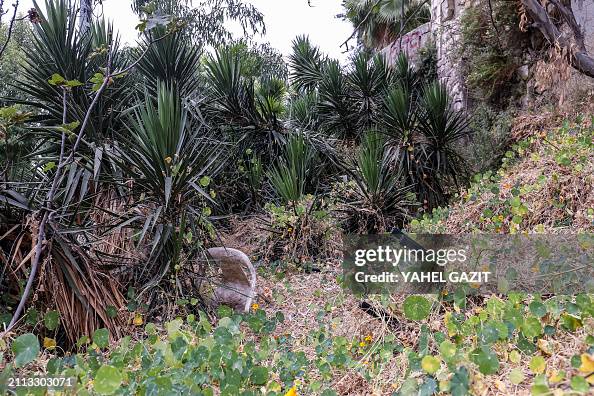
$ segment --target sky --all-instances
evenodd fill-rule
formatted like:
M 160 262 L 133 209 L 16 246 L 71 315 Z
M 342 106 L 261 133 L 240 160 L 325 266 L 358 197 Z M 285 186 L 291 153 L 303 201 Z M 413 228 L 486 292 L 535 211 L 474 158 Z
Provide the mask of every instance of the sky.
M 319 46 L 323 52 L 334 58 L 345 61 L 347 57 L 340 45 L 349 37 L 353 30 L 351 24 L 335 17 L 342 12 L 341 0 L 311 0 L 311 8 L 306 0 L 243 0 L 247 3 L 251 3 L 263 13 L 267 32 L 264 37 L 254 37 L 255 42 L 268 42 L 285 56 L 291 54 L 291 42 L 298 35 L 307 34 L 315 45 Z M 115 28 L 120 32 L 123 42 L 133 45 L 136 40 L 136 34 L 135 27 L 138 23 L 138 17 L 131 11 L 130 0 L 103 0 L 103 8 L 105 16 L 113 21 Z M 21 0 L 19 8 L 23 13 L 33 7 L 33 0 Z M 230 23 L 230 29 L 240 37 L 241 29 Z M 45 2 L 42 0 L 37 0 L 41 4 Z

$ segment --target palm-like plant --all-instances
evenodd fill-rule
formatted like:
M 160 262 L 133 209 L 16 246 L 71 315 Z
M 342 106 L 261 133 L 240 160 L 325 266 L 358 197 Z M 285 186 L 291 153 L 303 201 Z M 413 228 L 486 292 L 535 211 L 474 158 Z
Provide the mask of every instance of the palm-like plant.
M 309 145 L 302 134 L 297 134 L 290 137 L 284 147 L 283 154 L 279 161 L 268 173 L 271 184 L 274 190 L 284 203 L 295 202 L 299 201 L 304 194 L 313 175 L 313 168 L 316 163 L 316 153 L 313 147 Z
M 324 71 L 323 76 L 320 82 L 318 92 L 319 97 L 318 112 L 322 127 L 329 132 L 340 136 L 349 137 L 357 136 L 357 103 L 353 100 L 346 77 L 337 61 L 330 61 Z
M 446 203 L 450 187 L 456 186 L 466 177 L 464 160 L 456 153 L 455 145 L 469 133 L 465 116 L 453 110 L 445 88 L 439 82 L 423 86 L 415 71 L 404 54 L 400 54 L 393 66 L 388 66 L 381 54 L 372 58 L 365 54 L 356 55 L 350 67 L 342 67 L 333 61 L 326 61 L 317 78 L 308 78 L 307 66 L 320 57 L 308 41 L 301 41 L 295 49 L 294 59 L 300 59 L 292 75 L 294 85 L 301 86 L 303 81 L 308 81 L 309 94 L 298 96 L 290 106 L 293 125 L 307 129 L 310 125 L 325 132 L 355 140 L 369 130 L 377 130 L 387 136 L 392 160 L 402 172 L 406 185 L 412 185 L 419 201 L 428 209 Z M 303 108 L 306 103 L 313 105 L 309 113 Z M 313 58 L 308 60 L 303 58 L 308 54 Z
M 200 48 L 192 45 L 191 40 L 184 31 L 169 32 L 163 27 L 157 27 L 145 33 L 143 40 L 137 51 L 138 64 L 137 69 L 142 77 L 144 85 L 148 88 L 149 92 L 153 97 L 157 97 L 157 86 L 159 82 L 163 82 L 172 87 L 184 98 L 188 97 L 194 92 L 198 85 L 198 66 L 201 54 Z
M 210 136 L 200 118 L 189 113 L 188 109 L 184 107 L 177 91 L 162 83 L 158 86 L 156 104 L 150 99 L 130 118 L 129 134 L 120 137 L 121 143 L 114 154 L 114 160 L 122 171 L 124 177 L 134 180 L 133 190 L 138 197 L 137 204 L 150 209 L 144 220 L 143 232 L 140 239 L 144 238 L 146 232 L 155 227 L 152 254 L 142 273 L 153 275 L 153 282 L 163 277 L 168 268 L 179 259 L 179 241 L 186 227 L 193 228 L 194 235 L 200 235 L 200 224 L 204 222 L 203 210 L 205 201 L 213 202 L 211 197 L 204 189 L 221 168 L 222 164 L 221 155 L 223 151 L 217 141 Z
M 343 200 L 342 211 L 346 213 L 345 228 L 350 231 L 369 232 L 375 233 L 384 232 L 395 226 L 402 226 L 413 204 L 408 195 L 412 188 L 406 185 L 400 171 L 392 159 L 385 135 L 375 131 L 370 131 L 364 135 L 356 160 L 354 171 L 349 172 L 356 186 L 352 194 Z
M 343 6 L 346 11 L 346 18 L 350 20 L 356 28 L 360 42 L 367 48 L 380 48 L 390 44 L 397 39 L 400 34 L 404 34 L 422 24 L 430 20 L 430 5 L 428 1 L 424 0 L 343 0 Z
M 66 97 L 66 113 L 68 122 L 82 121 L 92 99 L 93 77 L 102 76 L 102 68 L 106 65 L 107 48 L 110 48 L 112 70 L 123 66 L 127 60 L 119 49 L 119 38 L 113 34 L 112 26 L 102 21 L 94 22 L 89 35 L 81 36 L 76 29 L 76 13 L 69 12 L 66 0 L 46 1 L 46 15 L 34 1 L 37 11 L 41 17 L 39 23 L 34 25 L 34 31 L 32 47 L 25 58 L 26 67 L 23 68 L 23 75 L 15 84 L 17 88 L 32 99 L 28 101 L 20 100 L 15 102 L 34 106 L 45 113 L 42 117 L 44 125 L 62 125 L 64 108 L 63 103 L 63 87 L 47 82 L 56 74 L 67 80 L 81 82 L 83 86 L 72 88 Z M 114 83 L 105 91 L 92 112 L 86 135 L 91 141 L 99 141 L 104 138 L 113 136 L 113 132 L 121 127 L 121 114 L 129 102 L 129 92 L 123 83 Z
M 312 45 L 307 36 L 299 36 L 292 42 L 292 47 L 293 51 L 290 57 L 289 63 L 292 69 L 291 78 L 293 86 L 298 92 L 307 92 L 315 89 L 321 81 L 327 58 L 322 54 L 318 48 Z
M 239 55 L 227 47 L 223 47 L 206 60 L 205 84 L 207 96 L 204 100 L 205 114 L 211 126 L 221 129 L 228 140 L 234 142 L 240 153 L 251 148 L 266 159 L 273 157 L 284 140 L 284 128 L 280 118 L 284 111 L 284 96 L 285 90 L 284 83 L 277 79 L 265 79 L 258 81 L 242 76 L 242 60 Z

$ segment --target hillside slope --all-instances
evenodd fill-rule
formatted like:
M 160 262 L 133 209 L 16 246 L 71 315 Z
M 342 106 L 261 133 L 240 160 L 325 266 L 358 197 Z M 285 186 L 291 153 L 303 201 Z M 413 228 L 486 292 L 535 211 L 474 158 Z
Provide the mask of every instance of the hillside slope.
M 571 121 L 564 121 L 560 127 L 546 129 L 535 120 L 543 116 L 529 116 L 516 120 L 512 135 L 516 142 L 506 154 L 499 171 L 476 175 L 470 187 L 459 195 L 456 202 L 448 208 L 434 210 L 433 213 L 411 223 L 410 231 L 419 232 L 460 233 L 476 231 L 502 233 L 531 232 L 566 233 L 594 231 L 594 133 L 592 118 L 582 118 Z

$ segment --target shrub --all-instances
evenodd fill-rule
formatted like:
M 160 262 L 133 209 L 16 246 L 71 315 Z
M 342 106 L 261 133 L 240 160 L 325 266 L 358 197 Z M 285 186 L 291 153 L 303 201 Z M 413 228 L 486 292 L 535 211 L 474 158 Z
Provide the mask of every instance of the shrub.
M 473 173 L 480 173 L 498 166 L 509 145 L 513 118 L 513 110 L 502 111 L 498 112 L 485 105 L 481 105 L 475 109 L 471 118 L 470 127 L 472 131 L 472 144 L 465 145 L 462 151 L 468 160 L 470 168 Z
M 267 226 L 269 227 L 270 233 L 266 243 L 264 257 L 267 262 L 280 260 L 300 264 L 316 261 L 323 261 L 334 258 L 338 258 L 340 247 L 340 242 L 336 234 L 339 232 L 334 220 L 330 213 L 333 207 L 328 201 L 307 194 L 299 200 L 283 205 L 277 205 L 270 203 L 265 206 L 265 210 L 268 216 Z
M 461 38 L 458 45 L 457 54 L 464 61 L 467 77 L 466 81 L 471 91 L 471 96 L 475 99 L 502 107 L 507 105 L 511 97 L 509 93 L 515 70 L 518 66 L 519 55 L 527 36 L 519 30 L 519 17 L 514 2 L 494 1 L 491 7 L 481 4 L 466 8 L 461 17 Z
M 310 171 L 315 164 L 316 156 L 315 150 L 309 145 L 306 142 L 302 134 L 291 136 L 284 147 L 283 154 L 278 163 L 269 171 L 268 175 L 273 188 L 278 197 L 285 203 L 287 203 L 299 201 L 305 192 L 308 184 Z
M 336 186 L 334 193 L 341 204 L 338 208 L 339 217 L 346 232 L 377 233 L 389 231 L 392 227 L 397 226 L 401 227 L 407 217 L 412 204 L 411 192 L 412 188 L 405 186 L 400 170 L 395 167 L 390 155 L 390 151 L 386 144 L 386 137 L 376 132 L 370 132 L 365 135 L 357 156 L 355 169 L 351 175 L 353 182 Z

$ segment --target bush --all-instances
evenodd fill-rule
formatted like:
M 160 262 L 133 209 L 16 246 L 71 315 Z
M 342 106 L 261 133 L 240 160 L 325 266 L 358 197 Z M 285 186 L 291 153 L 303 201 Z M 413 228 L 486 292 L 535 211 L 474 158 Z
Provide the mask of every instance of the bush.
M 286 203 L 299 201 L 305 192 L 308 184 L 312 168 L 315 164 L 316 158 L 316 152 L 311 146 L 307 144 L 303 136 L 301 134 L 290 137 L 284 148 L 283 155 L 277 164 L 269 171 L 268 175 L 272 186 L 277 196 L 281 198 L 282 202 Z
M 395 168 L 386 141 L 385 136 L 376 132 L 369 132 L 364 137 L 357 156 L 355 170 L 351 173 L 352 182 L 339 184 L 335 186 L 334 194 L 339 201 L 338 216 L 341 220 L 343 228 L 348 232 L 373 233 L 385 232 L 396 226 L 401 227 L 409 215 L 408 213 L 412 206 L 414 194 L 411 192 L 412 188 L 406 186 L 399 170 Z
M 468 144 L 463 149 L 465 153 L 464 155 L 468 160 L 471 169 L 473 173 L 481 173 L 489 169 L 497 167 L 506 151 L 510 142 L 513 117 L 513 110 L 504 111 L 498 112 L 485 105 L 480 105 L 474 112 L 471 118 L 470 128 L 473 132 L 472 139 L 472 144 Z
M 338 228 L 330 212 L 334 208 L 326 200 L 307 195 L 296 201 L 292 201 L 285 205 L 277 205 L 270 203 L 265 206 L 265 210 L 268 216 L 268 225 L 270 232 L 264 251 L 264 258 L 267 262 L 280 260 L 300 264 L 309 262 L 326 260 L 339 257 L 340 241 L 337 237 Z
M 518 59 L 527 36 L 519 30 L 519 17 L 514 2 L 496 1 L 492 3 L 492 7 L 482 4 L 466 8 L 461 17 L 461 38 L 459 42 L 457 52 L 459 57 L 464 61 L 466 69 L 464 73 L 467 77 L 466 82 L 471 91 L 470 94 L 473 99 L 502 107 L 506 107 L 511 97 L 509 93 L 515 70 L 518 66 Z

